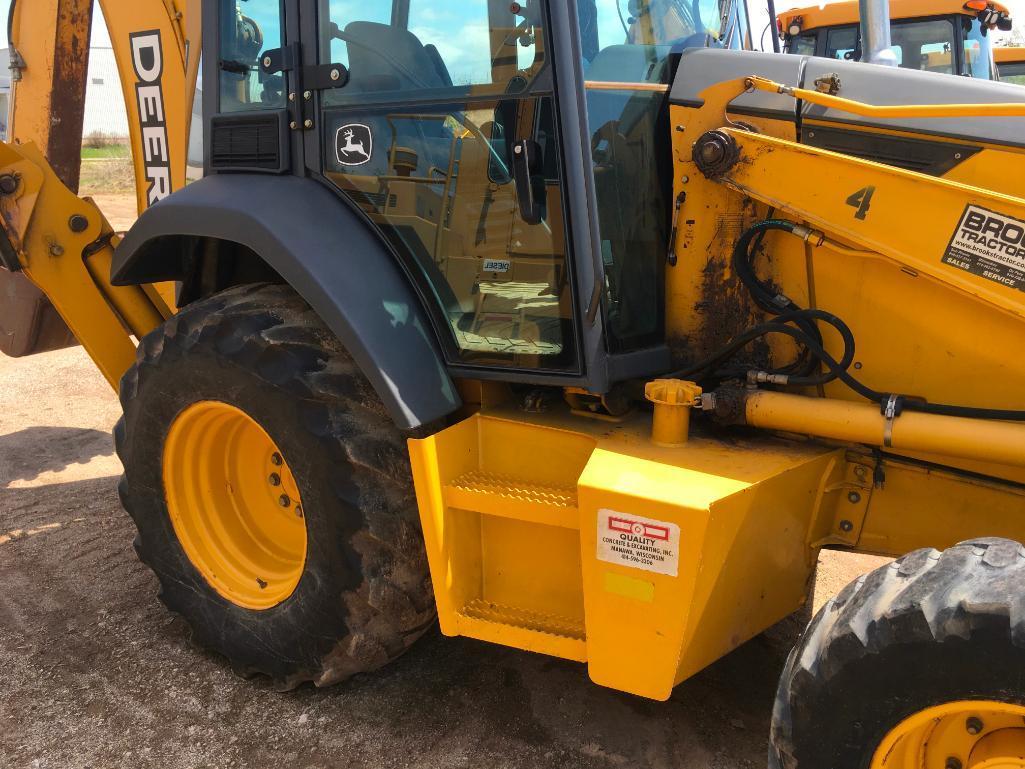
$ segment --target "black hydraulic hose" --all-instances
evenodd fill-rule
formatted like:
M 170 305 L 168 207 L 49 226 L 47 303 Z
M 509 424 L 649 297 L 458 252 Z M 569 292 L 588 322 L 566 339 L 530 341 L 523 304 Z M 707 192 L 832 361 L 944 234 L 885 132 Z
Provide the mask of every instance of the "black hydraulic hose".
M 786 335 L 808 348 L 819 358 L 824 355 L 833 365 L 827 373 L 814 377 L 788 377 L 788 383 L 799 385 L 810 385 L 825 384 L 839 377 L 838 371 L 846 371 L 853 361 L 855 353 L 853 334 L 843 321 L 830 313 L 820 310 L 799 310 L 780 316 L 774 321 L 755 326 L 732 340 L 723 348 L 704 360 L 685 368 L 668 374 L 668 378 L 691 378 L 708 371 L 731 357 L 737 352 L 758 338 L 772 334 Z M 803 329 L 787 325 L 798 320 L 819 319 L 831 324 L 843 338 L 845 351 L 841 361 L 835 361 L 816 340 L 812 339 Z M 746 370 L 731 370 L 726 372 L 713 372 L 712 376 L 717 379 L 731 378 L 744 374 Z
M 818 385 L 838 380 L 863 397 L 880 405 L 881 410 L 892 408 L 944 416 L 1012 421 L 1025 421 L 1025 410 L 984 408 L 930 403 L 872 389 L 851 375 L 849 370 L 854 358 L 855 340 L 849 327 L 836 315 L 817 309 L 802 309 L 787 297 L 774 291 L 757 277 L 754 267 L 753 251 L 757 248 L 766 232 L 776 230 L 794 234 L 797 224 L 783 219 L 768 219 L 757 223 L 744 232 L 738 240 L 732 253 L 732 266 L 758 306 L 775 319 L 748 329 L 705 360 L 666 375 L 671 378 L 698 378 L 702 375 L 721 380 L 743 376 L 744 370 L 713 370 L 756 339 L 773 334 L 787 335 L 804 348 L 797 361 L 776 372 L 785 374 L 787 384 L 801 386 Z M 839 362 L 825 350 L 816 320 L 828 323 L 840 334 L 844 344 L 844 354 Z M 807 373 L 790 374 L 807 356 L 825 366 L 828 371 L 815 377 Z
M 770 218 L 754 225 L 743 233 L 733 249 L 731 263 L 737 276 L 745 285 L 757 305 L 770 315 L 778 315 L 785 311 L 797 311 L 801 309 L 796 303 L 775 291 L 757 277 L 754 266 L 755 253 L 760 246 L 766 234 L 773 229 L 792 233 L 797 225 L 787 220 Z M 780 371 L 804 377 L 810 377 L 817 368 L 816 361 L 808 354 L 807 350 L 803 350 L 797 360 Z M 821 344 L 823 341 L 819 330 L 814 322 L 799 319 L 794 322 L 806 333 Z

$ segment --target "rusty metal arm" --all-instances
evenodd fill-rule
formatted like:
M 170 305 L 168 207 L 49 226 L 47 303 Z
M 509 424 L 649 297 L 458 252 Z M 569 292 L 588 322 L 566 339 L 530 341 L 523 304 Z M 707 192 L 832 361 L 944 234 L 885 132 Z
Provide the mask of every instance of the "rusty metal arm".
M 715 85 L 703 92 L 704 105 L 685 128 L 684 145 L 694 148 L 693 157 L 681 159 L 690 173 L 701 174 L 744 195 L 774 207 L 780 214 L 823 231 L 830 245 L 850 258 L 882 256 L 907 270 L 983 301 L 1019 318 L 1025 318 L 1025 293 L 973 272 L 949 254 L 949 245 L 962 226 L 969 207 L 995 212 L 1010 219 L 1025 221 L 1025 198 L 897 168 L 774 137 L 757 134 L 734 125 L 725 115 L 730 102 L 755 84 L 757 78 L 744 78 Z M 967 105 L 981 111 L 993 105 Z M 1013 105 L 1025 116 L 1025 104 Z M 1025 257 L 1025 241 L 1019 246 Z
M 11 287 L 31 290 L 17 271 L 44 293 L 114 387 L 134 358 L 135 340 L 162 322 L 172 311 L 171 302 L 151 286 L 119 288 L 109 284 L 109 267 L 117 237 L 95 204 L 76 195 L 79 178 L 88 57 L 94 0 L 18 0 L 10 20 L 12 59 L 15 65 L 10 144 L 0 144 L 0 249 L 6 269 L 1 276 Z M 195 12 L 186 18 L 183 0 L 100 0 L 110 33 L 127 106 L 140 210 L 183 185 L 191 104 L 199 53 L 199 3 L 191 1 Z M 194 32 L 194 41 L 186 39 L 186 30 Z

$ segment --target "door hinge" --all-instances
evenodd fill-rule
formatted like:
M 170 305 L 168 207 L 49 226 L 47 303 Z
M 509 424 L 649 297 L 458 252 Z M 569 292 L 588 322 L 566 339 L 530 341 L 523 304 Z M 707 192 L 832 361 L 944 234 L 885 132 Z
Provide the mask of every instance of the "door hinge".
M 269 50 L 263 53 L 260 60 L 260 71 L 264 78 L 283 73 L 291 73 L 289 97 L 291 116 L 289 126 L 294 130 L 309 130 L 315 127 L 315 121 L 313 92 L 343 87 L 349 82 L 349 69 L 342 64 L 302 65 L 302 49 L 297 42 L 281 48 Z

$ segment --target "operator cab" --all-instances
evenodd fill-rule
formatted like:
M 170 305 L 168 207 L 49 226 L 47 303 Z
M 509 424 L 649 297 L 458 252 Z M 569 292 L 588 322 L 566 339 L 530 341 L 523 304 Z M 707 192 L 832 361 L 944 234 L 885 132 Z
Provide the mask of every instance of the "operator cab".
M 654 371 L 667 364 L 661 270 L 668 250 L 672 187 L 667 94 L 679 53 L 686 47 L 751 48 L 745 4 L 736 0 L 586 0 L 570 3 L 541 0 L 369 0 L 359 3 L 292 0 L 219 0 L 215 6 L 219 51 L 205 50 L 207 81 L 220 84 L 207 95 L 207 173 L 258 170 L 262 144 L 267 171 L 306 174 L 322 180 L 373 223 L 400 260 L 435 322 L 436 337 L 451 369 L 481 376 L 494 369 L 505 379 L 581 384 L 603 392 L 610 380 L 638 374 L 614 358 Z

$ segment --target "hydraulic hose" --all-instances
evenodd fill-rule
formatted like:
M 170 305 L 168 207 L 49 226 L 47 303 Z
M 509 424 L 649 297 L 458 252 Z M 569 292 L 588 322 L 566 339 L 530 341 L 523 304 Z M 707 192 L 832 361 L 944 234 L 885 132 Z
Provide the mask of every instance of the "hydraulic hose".
M 717 368 L 755 340 L 773 334 L 788 336 L 804 348 L 797 360 L 785 367 L 769 374 L 780 377 L 786 384 L 800 386 L 819 385 L 838 380 L 863 397 L 878 404 L 881 410 L 910 411 L 943 416 L 1006 421 L 1025 421 L 1025 410 L 984 408 L 932 403 L 872 389 L 850 374 L 849 370 L 854 358 L 855 340 L 850 328 L 837 316 L 819 309 L 803 309 L 787 297 L 759 279 L 754 268 L 754 251 L 766 233 L 773 230 L 786 232 L 806 240 L 807 230 L 793 222 L 781 219 L 768 219 L 757 223 L 743 233 L 732 251 L 732 265 L 738 277 L 748 290 L 757 306 L 775 318 L 771 321 L 752 327 L 704 360 L 666 375 L 670 378 L 693 379 L 712 378 L 720 381 L 744 375 L 745 370 Z M 844 353 L 839 362 L 825 350 L 822 337 L 816 321 L 828 323 L 840 334 L 844 345 Z M 804 361 L 811 359 L 812 368 L 792 375 Z M 812 376 L 816 361 L 827 369 L 825 373 Z

